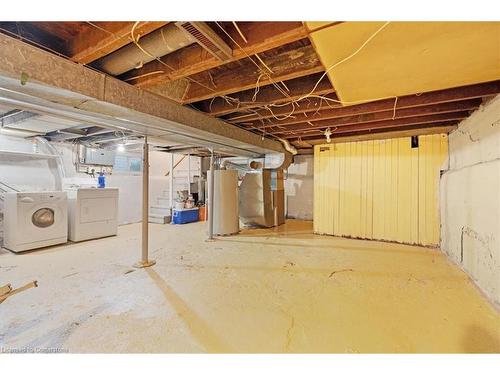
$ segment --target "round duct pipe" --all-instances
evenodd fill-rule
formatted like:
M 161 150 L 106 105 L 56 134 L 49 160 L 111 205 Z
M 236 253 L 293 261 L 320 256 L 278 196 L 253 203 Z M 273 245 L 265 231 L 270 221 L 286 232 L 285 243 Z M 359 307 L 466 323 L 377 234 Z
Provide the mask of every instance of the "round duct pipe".
M 243 159 L 243 162 L 241 159 L 235 158 L 231 158 L 236 161 L 231 161 L 231 159 L 224 159 L 221 164 L 221 167 L 223 170 L 228 169 L 235 169 L 247 172 L 259 169 L 262 169 L 263 164 L 260 162 L 253 160 Z
M 170 23 L 165 26 L 141 38 L 138 42 L 139 46 L 134 43 L 130 43 L 117 51 L 110 54 L 96 61 L 95 67 L 111 75 L 116 76 L 124 73 L 135 68 L 139 68 L 144 64 L 153 61 L 156 57 L 160 57 L 192 44 L 195 42 L 194 38 L 179 28 L 174 23 Z

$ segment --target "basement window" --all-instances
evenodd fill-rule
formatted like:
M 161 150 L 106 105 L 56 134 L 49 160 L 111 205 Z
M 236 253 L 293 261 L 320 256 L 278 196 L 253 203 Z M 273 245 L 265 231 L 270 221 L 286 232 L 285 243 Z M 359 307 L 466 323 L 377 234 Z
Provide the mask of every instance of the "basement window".
M 411 148 L 418 148 L 419 146 L 419 140 L 418 136 L 412 136 L 411 139 Z

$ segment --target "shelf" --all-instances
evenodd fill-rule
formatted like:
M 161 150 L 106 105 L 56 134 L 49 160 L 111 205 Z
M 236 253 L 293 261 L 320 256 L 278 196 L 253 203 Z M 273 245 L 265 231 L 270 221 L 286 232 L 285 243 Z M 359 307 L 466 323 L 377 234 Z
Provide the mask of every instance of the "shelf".
M 20 156 L 22 157 L 40 159 L 53 159 L 58 157 L 58 155 L 35 153 L 24 152 L 5 150 L 0 150 L 0 155 Z

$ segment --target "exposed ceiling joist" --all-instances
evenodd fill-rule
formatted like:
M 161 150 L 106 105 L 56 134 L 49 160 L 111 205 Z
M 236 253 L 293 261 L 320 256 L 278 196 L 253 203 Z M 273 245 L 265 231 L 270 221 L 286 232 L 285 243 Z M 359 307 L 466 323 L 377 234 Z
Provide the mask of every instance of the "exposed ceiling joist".
M 227 121 L 233 123 L 246 123 L 255 120 L 279 117 L 288 117 L 292 111 L 293 108 L 291 102 L 289 106 L 278 107 L 273 109 L 273 113 L 265 109 L 256 108 L 252 113 L 235 112 L 222 117 Z M 341 106 L 334 103 L 327 104 L 326 101 L 316 97 L 312 98 L 309 98 L 299 101 L 295 107 L 296 108 L 291 115 L 295 116 L 295 113 L 301 113 L 316 112 L 324 109 L 328 109 L 334 107 L 339 107 Z M 322 96 L 332 99 L 337 100 L 337 96 L 333 93 Z
M 464 101 L 443 103 L 427 106 L 415 107 L 393 110 L 384 111 L 351 116 L 338 116 L 334 118 L 327 117 L 323 118 L 313 118 L 308 122 L 293 123 L 289 124 L 285 123 L 260 125 L 253 129 L 273 128 L 297 131 L 308 131 L 312 129 L 323 129 L 329 127 L 337 127 L 388 120 L 407 118 L 413 117 L 473 110 L 477 109 L 481 103 L 481 99 L 472 99 Z
M 199 108 L 204 111 L 213 116 L 221 116 L 226 114 L 248 110 L 249 112 L 253 108 L 265 105 L 286 103 L 298 99 L 312 90 L 322 74 L 319 73 L 305 77 L 298 78 L 284 82 L 288 89 L 287 96 L 272 86 L 263 87 L 255 96 L 255 90 L 246 90 L 230 96 L 235 99 L 234 104 L 226 101 L 225 99 L 219 97 L 214 100 L 207 100 L 196 103 Z M 322 79 L 314 92 L 317 95 L 324 95 L 333 93 L 335 90 L 327 79 Z
M 312 97 L 309 104 L 305 100 L 302 106 L 295 109 L 292 117 L 279 121 L 274 119 L 270 112 L 262 111 L 258 114 L 236 114 L 226 120 L 236 123 L 251 123 L 255 125 L 261 124 L 257 119 L 265 119 L 270 118 L 270 121 L 278 125 L 297 123 L 345 116 L 371 113 L 390 110 L 393 110 L 395 104 L 398 109 L 423 106 L 491 96 L 497 95 L 500 91 L 500 80 L 478 84 L 400 97 L 399 97 L 395 103 L 395 99 L 389 99 L 362 104 L 343 107 L 335 103 L 329 103 L 333 107 L 338 106 L 338 108 L 331 108 L 323 102 L 319 112 L 318 106 L 321 105 L 320 100 Z M 273 111 L 276 116 L 285 116 L 291 112 L 292 108 L 288 107 L 277 108 Z
M 423 127 L 419 126 L 411 126 L 403 128 L 389 129 L 384 129 L 363 134 L 354 132 L 342 134 L 331 138 L 331 143 L 350 142 L 395 138 L 435 134 L 446 134 L 456 129 L 458 125 L 452 123 L 447 125 L 435 125 Z M 290 142 L 298 147 L 302 144 L 306 143 L 312 146 L 326 144 L 326 140 L 324 136 L 320 137 L 312 138 L 305 140 L 295 140 Z
M 215 68 L 230 62 L 239 60 L 280 46 L 307 37 L 307 31 L 301 22 L 243 22 L 238 24 L 247 37 L 248 43 L 243 42 L 236 30 L 226 30 L 237 43 L 243 48 L 241 49 L 229 40 L 228 42 L 233 48 L 232 58 L 225 61 L 220 61 L 199 45 L 193 45 L 168 55 L 161 58 L 163 64 L 156 60 L 146 64 L 141 68 L 124 74 L 121 79 L 128 80 L 134 77 L 142 77 L 135 80 L 128 81 L 140 87 L 147 88 L 166 81 L 177 80 L 198 73 Z
M 391 120 L 387 120 L 368 123 L 360 123 L 353 125 L 342 126 L 332 130 L 333 135 L 355 131 L 369 131 L 386 128 L 393 128 L 412 125 L 421 125 L 448 122 L 456 122 L 466 118 L 470 115 L 468 111 L 463 111 L 459 112 L 448 113 L 425 116 L 419 116 L 407 118 Z M 302 131 L 300 133 L 302 138 L 306 139 L 309 137 L 314 137 L 325 134 L 322 131 L 314 129 L 308 132 Z M 297 134 L 290 134 L 289 130 L 283 130 L 272 134 L 280 135 L 280 137 L 287 139 L 297 138 Z
M 195 83 L 191 84 L 185 96 L 182 100 L 183 103 L 191 103 L 212 98 L 217 96 L 226 95 L 246 90 L 259 88 L 282 81 L 285 81 L 321 72 L 324 70 L 312 46 L 307 45 L 297 48 L 288 50 L 284 50 L 272 56 L 266 58 L 262 57 L 265 62 L 266 67 L 255 59 L 253 60 L 260 66 L 260 70 L 251 60 L 243 60 L 244 64 L 236 70 L 227 70 L 220 72 L 215 72 L 207 71 L 211 76 L 211 81 L 206 82 L 206 85 L 202 86 Z M 199 79 L 196 75 L 194 78 Z
M 19 108 L 29 107 L 34 110 L 40 108 L 57 112 L 62 112 L 69 117 L 76 116 L 83 121 L 108 125 L 113 127 L 172 140 L 189 140 L 189 144 L 212 147 L 221 151 L 241 155 L 259 155 L 271 152 L 284 153 L 283 145 L 276 141 L 262 138 L 256 134 L 243 130 L 194 110 L 179 105 L 165 98 L 137 88 L 93 70 L 31 46 L 16 39 L 0 34 L 0 99 L 5 103 L 11 103 Z M 22 85 L 18 78 L 24 75 L 30 78 Z M 85 120 L 90 117 L 90 121 Z
M 141 102 L 148 103 L 146 107 L 159 106 L 158 95 L 163 99 L 168 98 L 212 115 L 203 128 L 222 137 L 242 128 L 250 131 L 261 140 L 271 137 L 284 137 L 291 140 L 302 138 L 312 140 L 324 138 L 324 130 L 330 127 L 336 137 L 358 137 L 363 134 L 376 135 L 407 131 L 449 128 L 478 108 L 484 99 L 500 93 L 500 81 L 485 82 L 479 78 L 469 82 L 484 82 L 455 88 L 439 89 L 453 85 L 435 85 L 424 92 L 408 95 L 402 91 L 397 98 L 390 95 L 361 95 L 358 86 L 348 82 L 349 88 L 361 98 L 372 97 L 383 97 L 387 99 L 346 106 L 338 102 L 338 94 L 328 78 L 335 80 L 339 72 L 319 80 L 325 70 L 320 61 L 329 66 L 311 45 L 311 38 L 302 22 L 204 22 L 202 31 L 189 22 L 190 35 L 200 36 L 198 42 L 182 44 L 168 54 L 158 51 L 159 60 L 146 59 L 132 64 L 112 74 L 127 82 L 148 91 L 138 90 Z M 108 58 L 103 56 L 118 49 L 137 48 L 131 42 L 130 32 L 134 26 L 134 35 L 150 33 L 146 38 L 171 25 L 180 32 L 173 23 L 157 22 L 20 22 L 18 23 L 0 23 L 16 34 L 33 37 L 33 44 L 40 44 L 49 50 L 67 56 L 72 56 L 75 62 L 93 61 L 92 68 L 111 73 L 96 62 Z M 71 91 L 90 79 L 95 80 L 90 96 L 104 100 L 111 99 L 136 110 L 138 104 L 122 95 L 111 96 L 109 87 L 123 89 L 132 87 L 116 80 L 90 75 L 85 68 L 79 76 L 74 76 L 67 85 Z M 337 22 L 324 24 L 313 33 L 339 32 L 351 26 Z M 161 107 L 153 109 L 164 117 L 179 117 L 181 107 L 173 109 L 169 101 L 163 105 L 173 112 L 166 113 Z M 445 36 L 436 32 L 426 35 L 422 48 Z M 397 83 L 385 79 L 380 85 L 397 85 L 414 80 L 416 76 L 405 75 Z M 359 74 L 377 74 L 369 60 L 370 72 L 354 70 L 350 76 L 355 82 L 359 82 Z M 347 55 L 353 52 L 350 46 L 336 44 L 334 53 L 344 49 Z M 221 126 L 209 127 L 214 116 L 237 126 L 220 122 Z M 388 52 L 380 55 L 385 58 L 400 51 L 388 45 Z M 466 68 L 478 73 L 482 64 L 467 64 Z M 379 43 L 391 35 L 384 31 L 373 41 Z M 349 68 L 363 54 L 357 54 L 356 58 L 343 65 L 340 70 Z M 93 103 L 79 102 L 78 106 L 91 108 Z M 362 52 L 367 53 L 374 49 L 371 42 Z M 299 142 L 297 147 L 311 147 L 307 142 Z M 490 65 L 492 51 L 485 55 Z M 52 67 L 45 74 L 50 75 L 56 67 Z M 332 43 L 323 45 L 328 52 Z M 164 48 L 164 37 L 158 40 Z M 395 68 L 388 63 L 383 68 Z M 318 82 L 315 92 L 308 96 Z M 200 45 L 202 38 L 208 45 Z M 28 82 L 34 82 L 30 74 Z M 59 70 L 59 76 L 66 75 Z M 387 27 L 400 27 L 395 24 Z
M 67 49 L 68 43 L 66 39 L 58 35 L 49 32 L 43 28 L 39 27 L 37 22 L 30 23 L 26 22 L 0 22 L 0 30 L 7 33 L 8 35 L 17 37 L 28 43 L 42 48 L 46 50 L 59 53 L 63 55 L 67 55 Z

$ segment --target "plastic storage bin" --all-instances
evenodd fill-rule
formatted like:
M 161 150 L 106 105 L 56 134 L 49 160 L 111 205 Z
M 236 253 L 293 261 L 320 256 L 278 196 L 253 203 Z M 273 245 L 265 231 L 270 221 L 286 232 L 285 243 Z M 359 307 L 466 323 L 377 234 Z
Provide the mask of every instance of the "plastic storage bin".
M 198 220 L 199 215 L 198 208 L 193 208 L 191 209 L 174 210 L 172 221 L 173 224 L 182 224 L 199 221 Z

